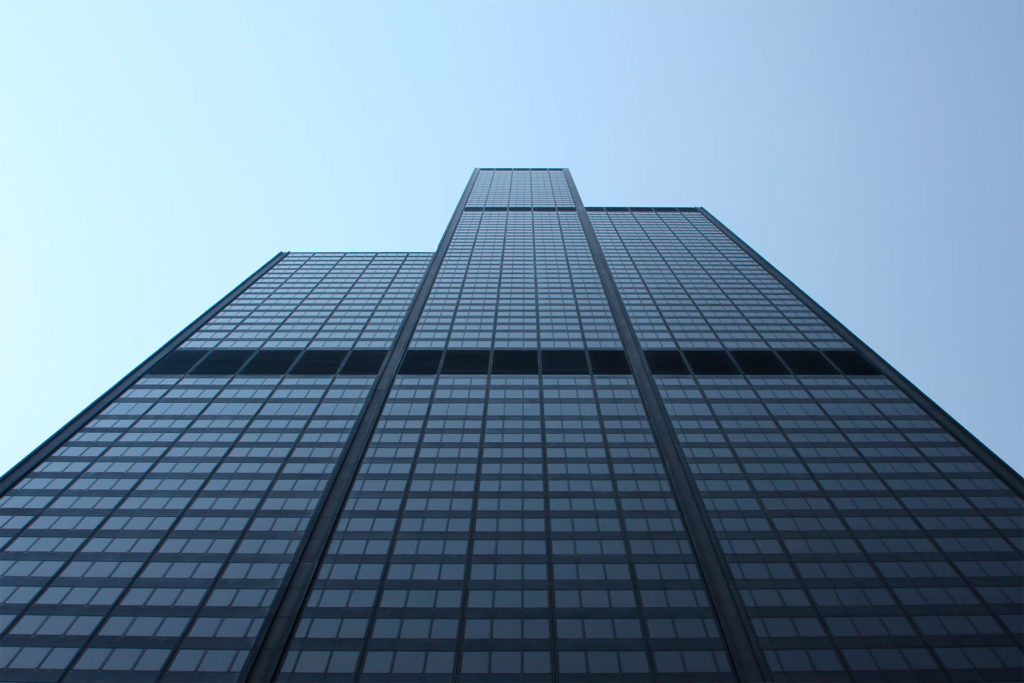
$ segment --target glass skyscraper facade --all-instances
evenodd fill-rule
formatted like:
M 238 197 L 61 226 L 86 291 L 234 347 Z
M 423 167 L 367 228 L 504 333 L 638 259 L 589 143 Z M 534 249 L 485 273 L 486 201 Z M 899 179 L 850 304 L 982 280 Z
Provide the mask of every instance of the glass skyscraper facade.
M 586 208 L 565 169 L 477 169 L 434 253 L 284 253 L 277 256 L 0 479 L 0 679 L 15 681 L 1017 681 L 1023 678 L 1024 490 L 1019 476 L 702 208 Z

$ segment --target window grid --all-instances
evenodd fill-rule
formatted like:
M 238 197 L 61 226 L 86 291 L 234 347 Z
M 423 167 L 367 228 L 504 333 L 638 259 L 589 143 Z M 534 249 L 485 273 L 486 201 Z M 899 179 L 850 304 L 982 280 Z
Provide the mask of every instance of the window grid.
M 613 674 L 646 678 L 653 669 L 668 675 L 699 672 L 702 681 L 733 679 L 679 515 L 632 380 L 627 376 L 480 376 L 398 377 L 355 483 L 282 669 L 281 680 L 309 680 L 326 675 L 356 675 L 369 681 L 403 673 L 446 679 L 490 675 L 515 680 L 585 679 Z M 345 628 L 353 628 L 363 639 L 342 638 Z M 334 639 L 310 637 L 317 627 Z M 527 639 L 527 631 L 549 635 Z M 552 660 L 552 636 L 559 656 Z
M 695 211 L 610 211 L 590 210 L 588 214 L 600 241 L 635 330 L 644 348 L 811 348 L 832 349 L 849 348 L 838 335 L 718 229 Z
M 184 342 L 182 348 L 298 349 L 313 348 L 389 348 L 430 262 L 431 253 L 371 253 L 308 254 L 298 253 L 289 254 Z
M 580 224 L 575 212 L 469 211 L 462 214 L 414 334 L 412 348 L 538 348 L 619 348 L 621 344 Z
M 769 663 L 776 675 L 811 675 L 822 681 L 885 676 L 903 678 L 925 671 L 956 670 L 974 658 L 993 680 L 1012 675 L 1021 657 L 1013 612 L 1022 608 L 1020 567 L 1011 537 L 1020 524 L 1000 515 L 985 515 L 985 503 L 1005 514 L 1010 492 L 1001 481 L 980 471 L 954 485 L 937 463 L 975 462 L 963 449 L 949 445 L 949 437 L 886 378 L 811 377 L 661 377 L 657 381 L 713 525 Z M 977 504 L 966 494 L 958 501 L 949 493 L 966 488 L 980 491 Z M 917 414 L 915 420 L 898 425 L 891 417 Z

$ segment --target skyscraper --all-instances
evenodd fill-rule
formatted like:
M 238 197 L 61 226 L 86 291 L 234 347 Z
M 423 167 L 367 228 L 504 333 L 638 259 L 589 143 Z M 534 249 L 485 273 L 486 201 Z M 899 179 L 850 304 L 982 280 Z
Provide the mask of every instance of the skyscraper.
M 1022 676 L 1022 485 L 1019 476 L 703 209 L 586 208 L 564 169 L 480 169 L 474 172 L 435 253 L 282 253 L 275 257 L 7 474 L 0 485 L 3 680 L 68 681 L 388 680 L 1017 681 Z

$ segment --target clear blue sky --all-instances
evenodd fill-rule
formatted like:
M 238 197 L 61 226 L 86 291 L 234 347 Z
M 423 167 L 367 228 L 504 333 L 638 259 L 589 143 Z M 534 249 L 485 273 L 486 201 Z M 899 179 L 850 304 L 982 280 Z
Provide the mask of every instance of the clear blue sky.
M 1024 469 L 1024 280 L 1024 2 L 545 2 L 539 3 L 3 2 L 0 6 L 0 288 L 3 311 L 0 472 L 5 470 L 279 250 L 433 250 L 473 166 L 569 166 L 590 205 L 702 205 L 712 211 L 1018 470 Z

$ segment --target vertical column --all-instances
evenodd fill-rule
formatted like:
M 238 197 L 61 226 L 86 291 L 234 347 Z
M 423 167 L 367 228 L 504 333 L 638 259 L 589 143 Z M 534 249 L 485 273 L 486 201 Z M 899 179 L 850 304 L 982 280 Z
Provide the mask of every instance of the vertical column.
M 770 680 L 768 669 L 757 646 L 736 587 L 731 581 L 729 571 L 712 534 L 708 517 L 699 502 L 700 498 L 696 484 L 683 464 L 683 454 L 671 427 L 671 421 L 659 394 L 639 341 L 632 327 L 593 228 L 571 176 L 566 169 L 565 174 L 589 245 L 614 317 L 630 367 L 649 419 L 657 446 L 665 456 L 665 463 L 686 524 L 690 532 L 698 564 L 707 583 L 708 593 L 722 629 L 738 676 L 743 681 Z

